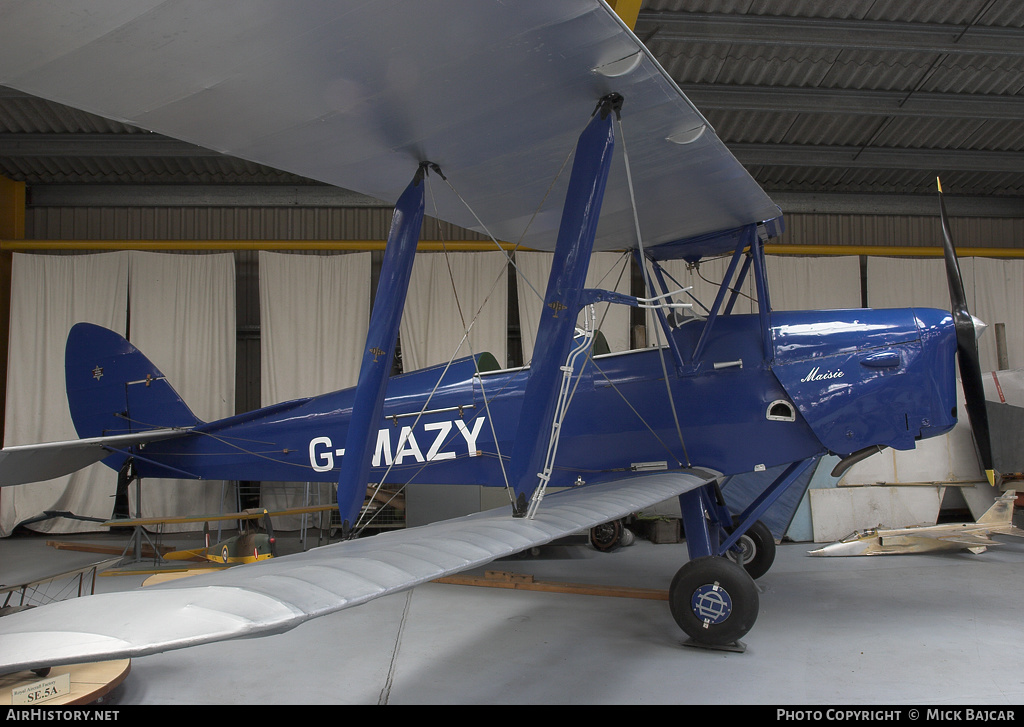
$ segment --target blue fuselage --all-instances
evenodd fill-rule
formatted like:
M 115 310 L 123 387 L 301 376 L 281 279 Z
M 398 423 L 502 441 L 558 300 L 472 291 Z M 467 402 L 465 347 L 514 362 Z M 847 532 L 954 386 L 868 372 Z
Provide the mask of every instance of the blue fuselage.
M 733 475 L 830 452 L 845 455 L 875 444 L 910 449 L 916 440 L 947 432 L 956 422 L 955 337 L 949 312 L 925 309 L 860 310 L 776 312 L 771 315 L 770 346 L 765 346 L 758 316 L 740 315 L 719 317 L 698 361 L 687 360 L 706 323 L 695 319 L 672 331 L 672 342 L 685 364 L 677 367 L 667 349 L 648 349 L 593 357 L 582 367 L 559 439 L 551 486 L 600 481 L 635 469 L 703 466 Z M 389 383 L 383 418 L 370 438 L 374 449 L 370 482 L 503 485 L 530 368 L 477 373 L 474 359 L 394 377 Z M 180 476 L 183 471 L 205 479 L 281 481 L 337 481 L 352 408 L 352 389 L 281 404 L 200 427 L 192 436 L 148 445 L 145 462 L 137 465 L 141 476 Z M 164 471 L 156 463 L 165 463 L 178 471 Z M 673 397 L 677 417 L 667 401 Z

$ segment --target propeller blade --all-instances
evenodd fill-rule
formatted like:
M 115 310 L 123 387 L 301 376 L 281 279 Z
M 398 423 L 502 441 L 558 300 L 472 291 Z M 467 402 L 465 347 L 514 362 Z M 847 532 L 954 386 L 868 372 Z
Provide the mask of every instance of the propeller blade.
M 990 484 L 995 485 L 995 476 L 992 455 L 991 439 L 977 341 L 978 332 L 975 321 L 968 308 L 960 269 L 950 230 L 940 181 L 937 179 L 945 265 L 957 341 L 958 363 L 965 399 L 967 412 L 983 469 Z
M 943 247 L 946 272 L 952 308 L 967 311 L 966 296 L 959 265 L 949 226 L 940 180 L 937 179 L 938 196 L 939 200 L 941 225 L 943 234 Z

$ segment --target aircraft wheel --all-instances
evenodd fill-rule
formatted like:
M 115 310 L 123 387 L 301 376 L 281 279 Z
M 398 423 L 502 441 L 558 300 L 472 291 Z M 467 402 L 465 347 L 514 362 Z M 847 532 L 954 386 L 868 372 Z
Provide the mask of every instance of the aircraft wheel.
M 593 527 L 590 531 L 590 543 L 597 550 L 601 552 L 609 552 L 617 547 L 621 544 L 623 533 L 625 529 L 621 520 L 615 520 Z
M 682 630 L 695 641 L 709 646 L 725 646 L 738 640 L 752 628 L 759 610 L 758 592 L 753 580 L 743 567 L 723 557 L 707 556 L 685 563 L 673 578 L 669 593 L 670 609 L 675 620 Z
M 776 553 L 776 546 L 774 537 L 768 527 L 760 521 L 756 521 L 740 538 L 737 542 L 736 549 L 732 549 L 723 554 L 730 560 L 744 567 L 747 572 L 753 579 L 757 579 L 767 573 L 774 561 Z

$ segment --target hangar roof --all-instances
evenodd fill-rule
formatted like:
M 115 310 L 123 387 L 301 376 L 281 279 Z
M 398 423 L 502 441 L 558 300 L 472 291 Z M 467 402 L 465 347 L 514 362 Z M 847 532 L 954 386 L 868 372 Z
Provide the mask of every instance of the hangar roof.
M 1024 5 L 1014 0 L 949 0 L 932 4 L 897 0 L 852 0 L 843 4 L 796 0 L 644 0 L 635 31 L 760 184 L 788 212 L 875 212 L 934 214 L 934 179 L 938 173 L 948 194 L 960 197 L 957 213 L 1002 217 L 1024 217 Z M 31 204 L 187 204 L 220 200 L 227 204 L 374 205 L 373 200 L 328 189 L 302 178 L 212 152 L 0 87 L 0 174 L 28 183 Z

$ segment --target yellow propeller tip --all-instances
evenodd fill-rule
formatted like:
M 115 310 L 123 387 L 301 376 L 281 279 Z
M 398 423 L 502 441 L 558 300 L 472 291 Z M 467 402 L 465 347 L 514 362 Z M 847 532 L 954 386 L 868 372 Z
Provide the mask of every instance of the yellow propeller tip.
M 995 474 L 994 470 L 984 470 L 990 486 L 995 486 Z
M 936 178 L 936 179 L 938 191 L 941 195 L 942 192 L 941 181 L 939 177 Z

